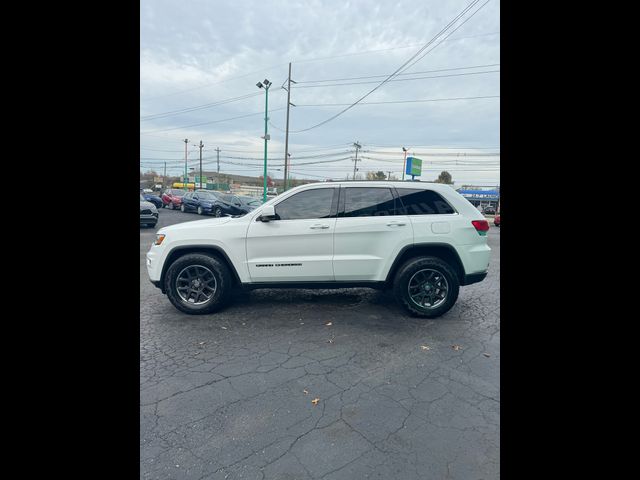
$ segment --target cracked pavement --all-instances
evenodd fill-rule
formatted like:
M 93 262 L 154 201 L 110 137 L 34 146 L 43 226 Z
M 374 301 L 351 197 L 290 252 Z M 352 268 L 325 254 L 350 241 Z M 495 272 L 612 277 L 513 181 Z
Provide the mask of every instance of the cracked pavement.
M 189 316 L 177 311 L 148 280 L 144 257 L 157 229 L 140 228 L 140 479 L 302 479 L 461 479 L 486 480 L 499 478 L 500 368 L 500 230 L 492 225 L 488 235 L 492 253 L 489 276 L 483 282 L 461 288 L 457 304 L 442 318 L 427 320 L 407 316 L 389 293 L 366 289 L 314 290 L 260 290 L 236 293 L 230 306 L 215 315 Z M 202 218 L 196 215 L 161 209 L 158 227 Z

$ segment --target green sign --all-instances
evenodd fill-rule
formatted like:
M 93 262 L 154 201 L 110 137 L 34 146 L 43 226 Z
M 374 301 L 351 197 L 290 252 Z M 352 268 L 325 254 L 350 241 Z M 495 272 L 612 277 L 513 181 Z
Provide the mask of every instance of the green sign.
M 414 176 L 420 176 L 422 169 L 422 160 L 418 158 L 414 157 L 407 157 L 406 168 L 406 174 Z

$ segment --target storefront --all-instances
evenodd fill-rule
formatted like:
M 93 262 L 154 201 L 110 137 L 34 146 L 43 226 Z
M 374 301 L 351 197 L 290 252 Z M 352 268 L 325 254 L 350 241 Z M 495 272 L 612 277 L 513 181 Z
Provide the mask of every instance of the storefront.
M 468 188 L 461 188 L 456 191 L 460 194 L 476 207 L 482 210 L 490 208 L 497 210 L 499 201 L 500 193 L 498 189 L 487 190 Z

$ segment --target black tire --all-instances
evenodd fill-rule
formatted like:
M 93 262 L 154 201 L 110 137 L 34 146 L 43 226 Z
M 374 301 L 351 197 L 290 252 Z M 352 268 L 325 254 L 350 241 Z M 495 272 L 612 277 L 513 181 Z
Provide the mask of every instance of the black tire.
M 166 273 L 165 278 L 165 290 L 170 301 L 177 309 L 185 313 L 194 315 L 207 314 L 215 312 L 225 306 L 229 299 L 232 290 L 233 278 L 226 264 L 217 258 L 206 254 L 192 253 L 180 257 L 171 264 Z M 213 274 L 216 281 L 216 287 L 213 296 L 205 303 L 197 305 L 188 302 L 181 298 L 177 290 L 177 277 L 185 268 L 196 265 L 202 266 L 210 270 Z
M 223 213 L 220 207 L 216 207 L 215 210 L 214 215 L 215 213 L 215 217 L 222 217 Z
M 439 258 L 435 257 L 416 257 L 410 259 L 402 265 L 396 274 L 394 281 L 393 289 L 394 295 L 398 301 L 411 315 L 426 318 L 435 318 L 444 314 L 453 307 L 458 297 L 460 284 L 458 276 L 453 268 L 450 264 Z M 425 269 L 432 270 L 443 275 L 448 286 L 448 290 L 443 302 L 435 307 L 430 307 L 422 306 L 415 302 L 409 294 L 409 283 L 414 275 L 420 271 Z

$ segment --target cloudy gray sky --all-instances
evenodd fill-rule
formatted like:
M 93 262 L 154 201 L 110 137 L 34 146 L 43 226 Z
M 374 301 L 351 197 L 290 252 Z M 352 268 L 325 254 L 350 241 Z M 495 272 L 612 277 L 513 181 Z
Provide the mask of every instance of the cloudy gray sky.
M 360 141 L 359 173 L 380 170 L 402 176 L 402 145 L 424 161 L 422 180 L 434 180 L 440 171 L 448 169 L 456 183 L 499 184 L 500 59 L 499 0 L 481 0 L 424 51 L 428 53 L 345 113 L 321 126 L 310 128 L 335 115 L 381 83 L 419 51 L 474 0 L 324 1 L 263 1 L 141 0 L 140 51 L 140 168 L 161 171 L 166 160 L 169 175 L 184 171 L 184 138 L 189 139 L 188 156 L 190 168 L 198 164 L 198 148 L 191 144 L 204 141 L 203 160 L 208 170 L 215 170 L 216 147 L 220 148 L 220 172 L 259 175 L 262 171 L 265 95 L 255 84 L 266 78 L 273 82 L 269 95 L 269 172 L 280 178 L 283 172 L 287 93 L 281 87 L 287 79 L 288 62 L 292 62 L 292 87 L 289 146 L 293 178 L 340 179 L 353 174 L 353 142 Z

